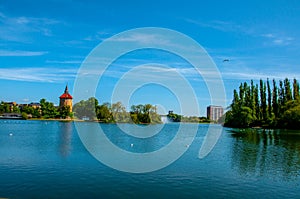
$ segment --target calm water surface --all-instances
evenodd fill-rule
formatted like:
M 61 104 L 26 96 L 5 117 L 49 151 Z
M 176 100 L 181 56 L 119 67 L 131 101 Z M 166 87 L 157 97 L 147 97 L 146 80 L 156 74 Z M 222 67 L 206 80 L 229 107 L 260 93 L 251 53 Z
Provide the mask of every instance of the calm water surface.
M 222 135 L 212 152 L 204 159 L 198 159 L 198 153 L 209 125 L 200 125 L 195 140 L 182 157 L 164 169 L 144 174 L 136 174 L 121 172 L 108 167 L 93 158 L 84 147 L 77 133 L 74 123 L 70 122 L 44 121 L 34 121 L 0 120 L 0 198 L 136 198 L 300 198 L 300 131 L 272 131 L 251 133 L 246 136 L 240 136 L 225 128 L 216 125 L 212 128 L 222 128 Z M 135 138 L 122 133 L 116 124 L 101 125 L 110 140 L 124 150 L 140 153 L 155 151 L 163 147 L 173 139 L 179 124 L 166 124 L 160 133 L 146 139 Z M 82 123 L 92 130 L 98 123 Z M 124 124 L 125 128 L 135 130 L 135 125 Z M 163 127 L 159 125 L 152 125 L 154 130 Z M 196 124 L 186 124 L 187 128 Z M 130 143 L 135 143 L 133 148 Z

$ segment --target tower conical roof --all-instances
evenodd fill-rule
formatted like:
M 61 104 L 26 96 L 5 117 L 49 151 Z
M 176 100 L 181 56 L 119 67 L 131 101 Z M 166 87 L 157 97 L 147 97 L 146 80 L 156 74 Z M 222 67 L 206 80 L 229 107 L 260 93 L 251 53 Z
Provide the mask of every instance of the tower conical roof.
M 68 90 L 68 86 L 66 85 L 64 93 L 58 98 L 63 99 L 73 99 L 73 97 L 69 94 Z

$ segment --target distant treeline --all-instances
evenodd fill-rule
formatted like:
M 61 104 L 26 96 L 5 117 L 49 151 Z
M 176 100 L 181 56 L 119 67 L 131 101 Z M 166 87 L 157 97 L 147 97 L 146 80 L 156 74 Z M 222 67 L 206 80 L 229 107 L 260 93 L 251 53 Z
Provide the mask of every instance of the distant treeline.
M 129 112 L 127 112 L 125 107 L 123 106 L 121 102 L 114 103 L 112 104 L 108 103 L 104 103 L 100 105 L 97 99 L 92 97 L 87 100 L 83 100 L 77 103 L 73 106 L 73 110 L 74 116 L 79 119 L 92 120 L 97 120 L 104 123 L 131 123 L 140 124 L 161 123 L 161 116 L 157 112 L 157 107 L 150 104 L 146 104 L 132 105 Z M 170 121 L 175 122 L 182 122 L 205 123 L 211 122 L 205 117 L 198 117 L 194 116 L 188 117 L 176 114 L 172 112 L 167 115 Z
M 104 103 L 100 105 L 97 99 L 92 97 L 87 100 L 83 100 L 77 103 L 73 107 L 74 115 L 79 119 L 93 120 L 97 120 L 104 123 L 117 123 L 115 122 L 124 123 L 149 124 L 152 123 L 161 123 L 160 115 L 157 114 L 157 107 L 150 104 L 141 105 L 143 104 L 137 105 L 132 105 L 130 112 L 127 112 L 125 107 L 123 106 L 121 102 L 114 103 L 112 104 L 108 103 Z
M 41 118 L 45 119 L 54 118 L 63 118 L 63 119 L 67 118 L 71 118 L 74 116 L 73 115 L 70 111 L 70 107 L 68 106 L 59 107 L 55 107 L 53 103 L 51 102 L 46 101 L 46 99 L 41 99 L 39 105 L 33 106 L 25 105 L 27 106 L 21 106 L 9 104 L 2 101 L 0 104 L 0 114 L 7 113 L 19 113 L 21 114 L 23 119 L 34 118 Z
M 211 121 L 206 117 L 189 116 L 189 117 L 173 113 L 174 112 L 169 112 L 167 116 L 170 121 L 172 122 L 176 122 L 193 123 L 210 123 Z
M 300 108 L 299 85 L 298 81 L 295 78 L 292 82 L 288 78 L 279 81 L 279 86 L 274 79 L 271 83 L 268 78 L 266 82 L 260 79 L 259 84 L 254 84 L 252 79 L 250 85 L 245 82 L 240 84 L 239 91 L 235 89 L 233 93 L 233 100 L 230 106 L 230 110 L 226 113 L 224 126 L 241 128 L 248 127 L 255 127 L 257 126 L 269 128 L 277 128 L 300 129 Z

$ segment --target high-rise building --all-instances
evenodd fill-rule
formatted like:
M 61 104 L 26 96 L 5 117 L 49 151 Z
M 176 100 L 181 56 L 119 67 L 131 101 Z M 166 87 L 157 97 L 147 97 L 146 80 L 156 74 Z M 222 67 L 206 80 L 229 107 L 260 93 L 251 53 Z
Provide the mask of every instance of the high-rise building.
M 219 118 L 223 115 L 224 111 L 223 107 L 219 106 L 218 106 L 211 105 L 207 107 L 207 118 L 211 120 L 212 121 L 218 121 Z
M 72 101 L 73 97 L 69 94 L 68 90 L 68 86 L 66 86 L 64 93 L 59 97 L 60 99 L 60 105 L 58 106 L 62 107 L 65 106 L 69 106 L 70 108 L 70 112 L 72 112 Z

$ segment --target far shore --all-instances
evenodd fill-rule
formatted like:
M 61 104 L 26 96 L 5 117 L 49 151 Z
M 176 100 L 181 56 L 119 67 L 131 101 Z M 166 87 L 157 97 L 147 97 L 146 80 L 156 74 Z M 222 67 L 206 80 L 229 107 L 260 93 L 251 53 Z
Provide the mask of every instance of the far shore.
M 84 120 L 76 118 L 63 119 L 61 118 L 30 118 L 26 119 L 20 119 L 20 120 L 37 121 L 52 121 L 69 122 L 93 122 L 107 124 L 116 124 L 116 122 L 112 122 L 106 123 L 102 121 L 96 120 Z M 193 122 L 168 122 L 171 123 L 175 123 L 198 124 L 214 124 L 216 123 L 199 122 L 201 123 Z M 132 124 L 134 123 L 126 122 L 118 122 L 121 123 L 128 124 Z M 138 125 L 147 125 L 149 124 L 147 123 L 142 123 Z M 150 124 L 165 124 L 163 123 L 149 123 Z M 11 120 L 9 119 L 8 119 L 6 120 Z M 13 120 L 15 120 L 14 118 Z
M 29 119 L 25 119 L 27 120 L 36 121 L 34 120 L 39 121 L 58 121 L 69 122 L 73 121 L 80 122 L 84 122 L 87 120 L 75 119 L 70 119 L 54 118 L 31 118 Z

